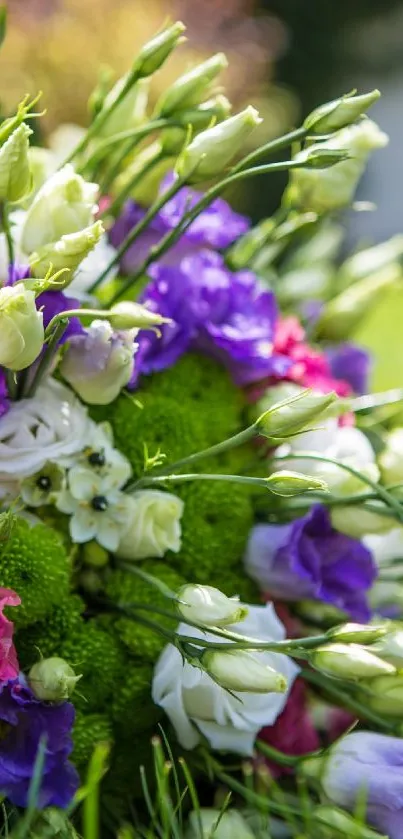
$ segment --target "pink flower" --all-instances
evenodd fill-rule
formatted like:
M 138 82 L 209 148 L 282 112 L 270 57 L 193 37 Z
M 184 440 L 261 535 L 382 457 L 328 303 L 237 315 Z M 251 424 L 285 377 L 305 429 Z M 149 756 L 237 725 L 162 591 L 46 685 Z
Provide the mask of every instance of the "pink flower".
M 309 387 L 325 393 L 333 390 L 340 396 L 350 395 L 352 391 L 350 385 L 345 381 L 333 377 L 329 361 L 325 355 L 309 346 L 305 341 L 305 331 L 296 317 L 292 316 L 278 320 L 277 324 L 274 345 L 274 352 L 287 356 L 293 363 L 292 367 L 287 370 L 286 378 L 291 381 L 304 387 Z
M 18 606 L 21 602 L 20 597 L 14 592 L 4 588 L 0 588 L 0 685 L 16 678 L 19 672 L 19 668 L 16 651 L 12 639 L 13 638 L 14 624 L 4 616 L 3 611 L 6 606 Z
M 308 711 L 306 697 L 306 689 L 304 683 L 301 679 L 297 679 L 291 689 L 287 703 L 282 713 L 277 719 L 274 725 L 263 728 L 258 735 L 260 739 L 285 754 L 299 756 L 317 750 L 320 746 L 320 741 Z M 277 776 L 283 773 L 289 773 L 290 769 L 270 761 L 269 765 L 273 775 Z

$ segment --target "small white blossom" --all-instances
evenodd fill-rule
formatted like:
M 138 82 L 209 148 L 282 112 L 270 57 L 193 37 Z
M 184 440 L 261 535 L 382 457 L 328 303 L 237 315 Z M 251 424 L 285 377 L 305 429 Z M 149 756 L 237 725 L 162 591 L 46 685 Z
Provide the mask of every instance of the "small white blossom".
M 108 551 L 115 551 L 119 543 L 122 534 L 127 527 L 127 496 L 119 490 L 120 482 L 112 472 L 104 476 L 98 474 L 92 470 L 77 466 L 68 471 L 68 486 L 57 495 L 56 506 L 62 512 L 71 516 L 69 526 L 72 539 L 77 543 L 83 543 L 94 539 Z

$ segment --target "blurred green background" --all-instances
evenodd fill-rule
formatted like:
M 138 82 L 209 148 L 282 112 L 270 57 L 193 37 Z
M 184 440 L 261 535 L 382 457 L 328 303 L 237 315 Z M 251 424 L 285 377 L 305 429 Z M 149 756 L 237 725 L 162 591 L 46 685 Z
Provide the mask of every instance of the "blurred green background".
M 357 197 L 377 204 L 375 212 L 349 213 L 345 219 L 348 248 L 383 240 L 403 229 L 403 168 L 400 157 L 403 140 L 403 0 L 226 0 L 80 0 L 8 0 L 9 28 L 0 60 L 2 112 L 6 114 L 25 93 L 42 89 L 46 114 L 41 123 L 46 134 L 62 122 L 85 124 L 87 117 L 87 99 L 102 66 L 112 67 L 118 75 L 127 69 L 137 48 L 168 19 L 181 18 L 187 26 L 188 40 L 157 78 L 154 95 L 190 64 L 220 49 L 227 53 L 231 64 L 223 79 L 230 98 L 240 107 L 250 101 L 258 107 L 264 117 L 261 138 L 274 137 L 293 125 L 316 104 L 356 87 L 362 90 L 379 87 L 384 95 L 371 114 L 391 137 L 389 148 L 375 155 L 362 182 Z M 370 317 L 358 338 L 373 349 L 376 360 L 373 384 L 376 388 L 403 384 L 403 290 L 387 297 Z M 238 207 L 256 220 L 271 213 L 277 205 L 286 180 L 284 175 L 254 181 L 233 197 Z

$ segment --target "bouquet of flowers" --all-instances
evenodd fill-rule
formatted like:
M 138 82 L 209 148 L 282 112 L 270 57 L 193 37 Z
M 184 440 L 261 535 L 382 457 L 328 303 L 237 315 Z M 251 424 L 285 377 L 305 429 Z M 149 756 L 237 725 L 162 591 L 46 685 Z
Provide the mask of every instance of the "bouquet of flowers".
M 230 117 L 228 100 L 214 87 L 226 59 L 218 53 L 180 76 L 160 97 L 151 116 L 147 107 L 147 84 L 183 38 L 180 22 L 162 30 L 142 48 L 126 75 L 110 88 L 100 85 L 92 97 L 89 129 L 60 132 L 51 150 L 28 145 L 36 100 L 25 99 L 0 126 L 1 277 L 0 300 L 0 721 L 0 780 L 5 828 L 17 836 L 73 836 L 83 809 L 85 837 L 101 835 L 179 837 L 274 836 L 401 838 L 403 826 L 402 674 L 403 430 L 395 424 L 403 391 L 367 394 L 368 354 L 351 340 L 358 323 L 383 294 L 401 280 L 402 236 L 342 259 L 337 214 L 350 204 L 370 153 L 388 142 L 384 133 L 364 114 L 380 94 L 348 95 L 319 107 L 295 130 L 242 156 L 242 148 L 260 119 L 253 106 Z M 221 197 L 232 184 L 282 169 L 290 172 L 279 212 L 254 227 Z

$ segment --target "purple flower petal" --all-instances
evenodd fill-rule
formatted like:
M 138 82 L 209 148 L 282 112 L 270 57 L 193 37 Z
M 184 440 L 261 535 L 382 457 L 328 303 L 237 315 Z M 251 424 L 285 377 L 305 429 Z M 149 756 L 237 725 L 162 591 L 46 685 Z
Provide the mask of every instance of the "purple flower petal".
M 348 382 L 355 393 L 360 394 L 367 392 L 368 388 L 368 381 L 371 365 L 371 360 L 367 351 L 353 344 L 346 343 L 328 350 L 327 355 L 330 364 L 332 376 L 337 379 L 342 379 Z

